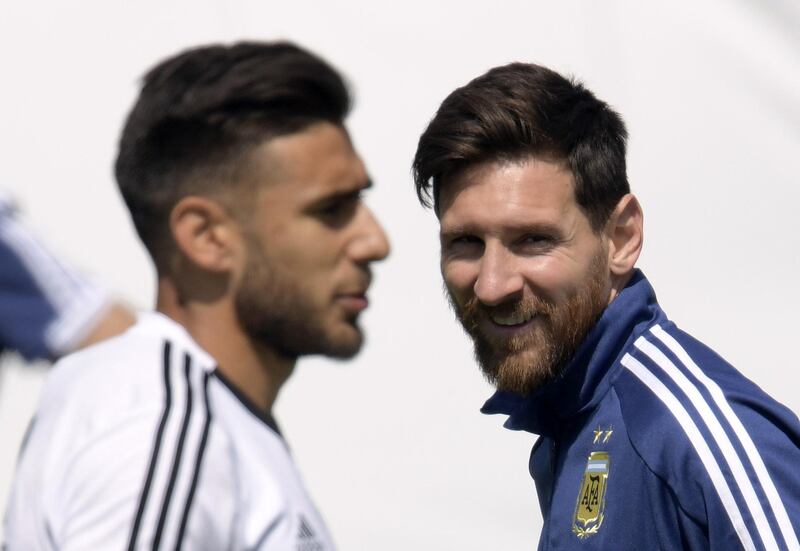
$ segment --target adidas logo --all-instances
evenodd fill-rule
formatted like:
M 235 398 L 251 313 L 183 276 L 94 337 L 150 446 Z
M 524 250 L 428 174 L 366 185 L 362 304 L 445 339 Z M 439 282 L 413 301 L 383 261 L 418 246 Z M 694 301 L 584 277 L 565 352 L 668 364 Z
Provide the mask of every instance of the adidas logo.
M 297 538 L 298 538 L 297 551 L 324 551 L 324 547 L 319 541 L 310 525 L 304 516 L 300 514 L 300 521 Z
M 305 539 L 314 538 L 314 533 L 305 518 L 302 514 L 300 517 L 300 524 L 299 528 L 298 539 Z

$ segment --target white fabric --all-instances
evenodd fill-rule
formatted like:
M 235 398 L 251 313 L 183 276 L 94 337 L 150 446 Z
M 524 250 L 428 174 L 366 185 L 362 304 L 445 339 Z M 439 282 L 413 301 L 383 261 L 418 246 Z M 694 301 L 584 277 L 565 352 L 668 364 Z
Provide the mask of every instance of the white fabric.
M 309 498 L 282 437 L 241 401 L 214 372 L 215 361 L 194 342 L 183 328 L 161 314 L 142 314 L 137 324 L 125 334 L 65 358 L 57 364 L 46 385 L 29 439 L 23 449 L 5 521 L 6 542 L 8 551 L 154 549 L 288 551 L 327 551 L 335 549 L 321 518 Z M 151 479 L 144 499 L 146 479 Z

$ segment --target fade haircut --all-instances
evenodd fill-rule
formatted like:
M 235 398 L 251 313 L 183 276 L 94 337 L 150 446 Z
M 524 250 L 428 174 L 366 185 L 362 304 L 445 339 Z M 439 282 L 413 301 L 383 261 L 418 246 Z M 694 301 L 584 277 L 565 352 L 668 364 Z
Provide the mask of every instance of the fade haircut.
M 346 84 L 336 70 L 314 54 L 288 42 L 261 43 L 243 42 L 232 45 L 209 45 L 185 51 L 160 63 L 145 75 L 139 97 L 129 115 L 121 135 L 114 173 L 123 197 L 130 211 L 136 230 L 160 271 L 166 269 L 166 253 L 172 250 L 172 239 L 168 227 L 169 214 L 179 199 L 192 194 L 209 195 L 222 200 L 236 196 L 243 185 L 239 172 L 251 150 L 265 140 L 301 131 L 315 123 L 325 121 L 341 126 L 350 108 L 350 98 Z
M 621 197 L 629 192 L 625 159 L 627 132 L 620 116 L 577 81 L 568 79 L 547 68 L 533 64 L 513 63 L 491 70 L 451 93 L 443 102 L 419 141 L 412 169 L 418 198 L 423 205 L 430 207 L 439 215 L 439 193 L 448 178 L 473 165 L 486 161 L 521 161 L 531 157 L 553 158 L 564 161 L 573 175 L 576 201 L 586 214 L 595 233 L 601 230 Z

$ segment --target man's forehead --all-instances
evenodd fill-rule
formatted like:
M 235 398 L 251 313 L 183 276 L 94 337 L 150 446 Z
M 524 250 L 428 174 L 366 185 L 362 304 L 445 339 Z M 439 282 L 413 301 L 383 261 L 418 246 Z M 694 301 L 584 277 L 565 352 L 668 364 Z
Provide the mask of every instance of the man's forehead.
M 472 165 L 447 178 L 439 193 L 439 211 L 441 219 L 450 218 L 473 211 L 486 211 L 487 216 L 493 215 L 491 208 L 500 209 L 507 215 L 519 211 L 522 216 L 530 210 L 565 208 L 575 203 L 573 177 L 567 165 L 562 161 L 533 158 L 526 158 L 522 160 L 493 160 Z
M 268 192 L 272 190 L 276 192 L 285 187 L 290 188 L 292 193 L 303 195 L 317 195 L 329 193 L 344 193 L 365 187 L 369 183 L 364 163 L 354 150 L 346 131 L 340 126 L 329 123 L 318 123 L 300 132 L 271 139 L 253 148 L 249 155 L 249 177 L 262 189 Z

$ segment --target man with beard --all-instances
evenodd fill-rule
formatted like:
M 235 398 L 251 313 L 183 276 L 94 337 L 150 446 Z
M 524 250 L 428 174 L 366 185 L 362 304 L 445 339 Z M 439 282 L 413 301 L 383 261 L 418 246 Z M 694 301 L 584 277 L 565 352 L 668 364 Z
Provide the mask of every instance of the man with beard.
M 613 550 L 687 549 L 698 550 L 797 550 L 800 524 L 800 424 L 797 417 L 754 385 L 703 344 L 681 331 L 663 312 L 647 279 L 635 266 L 643 241 L 642 208 L 629 190 L 625 168 L 626 129 L 620 117 L 583 86 L 543 67 L 519 63 L 496 68 L 449 94 L 420 139 L 413 167 L 417 192 L 422 204 L 432 205 L 440 222 L 441 270 L 455 314 L 474 341 L 477 361 L 497 390 L 482 411 L 509 415 L 505 427 L 539 434 L 529 462 L 545 521 L 538 549 Z
M 352 357 L 363 344 L 357 317 L 366 307 L 371 263 L 388 255 L 387 237 L 360 198 L 370 179 L 343 126 L 350 99 L 340 75 L 320 58 L 290 43 L 242 43 L 230 46 L 207 46 L 184 52 L 159 64 L 148 73 L 122 133 L 115 174 L 138 233 L 153 259 L 158 273 L 156 312 L 141 314 L 137 324 L 123 335 L 64 359 L 55 369 L 44 390 L 33 428 L 22 454 L 6 520 L 7 549 L 333 550 L 327 529 L 306 492 L 271 413 L 276 396 L 301 355 L 321 354 L 342 358 Z

